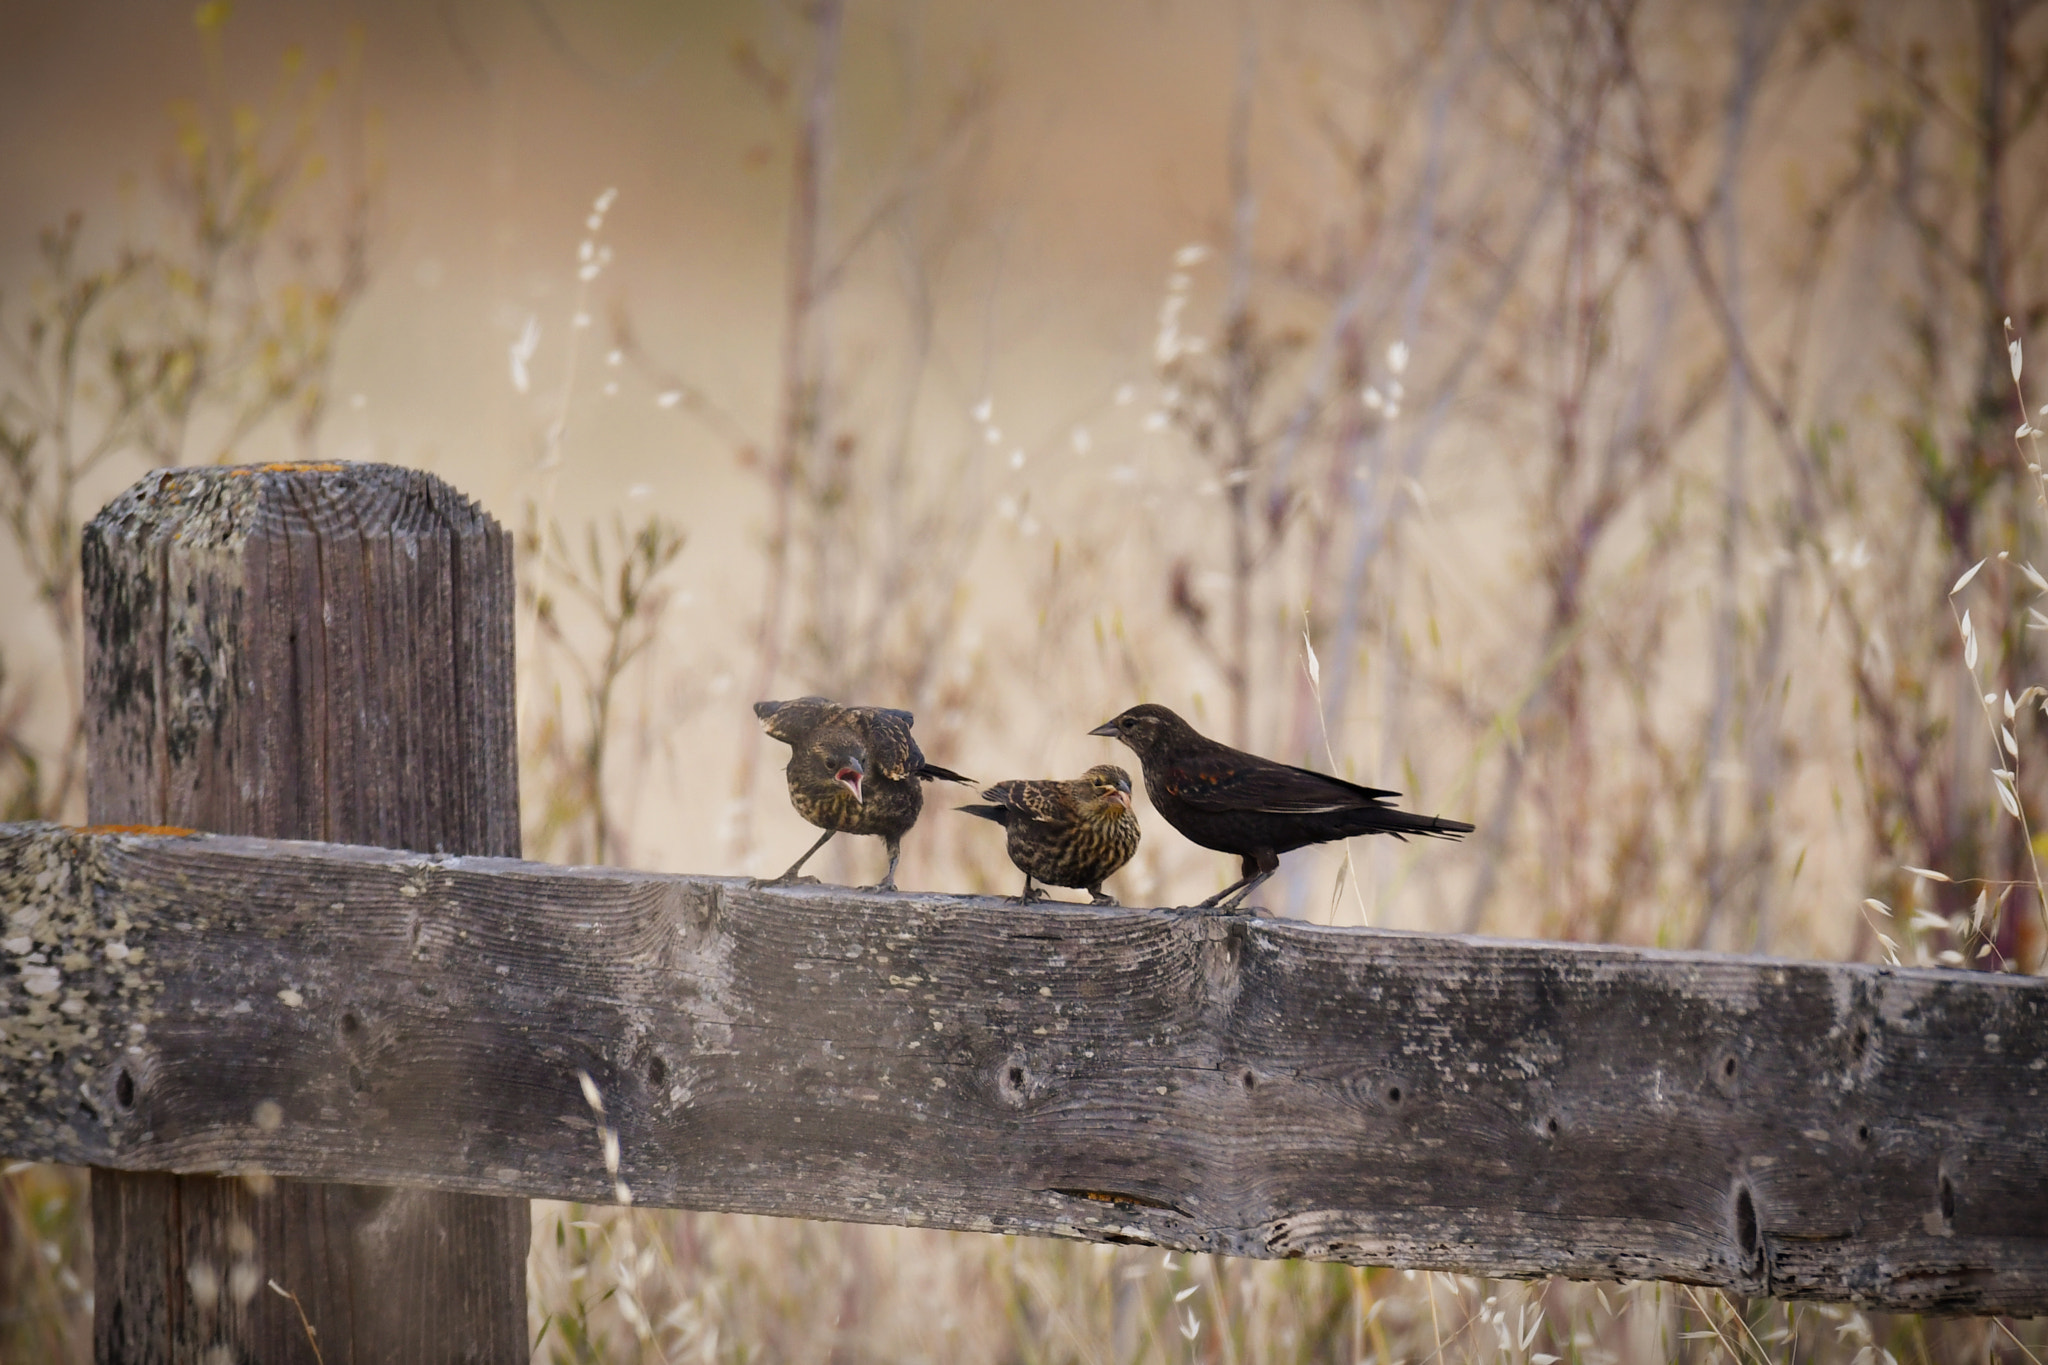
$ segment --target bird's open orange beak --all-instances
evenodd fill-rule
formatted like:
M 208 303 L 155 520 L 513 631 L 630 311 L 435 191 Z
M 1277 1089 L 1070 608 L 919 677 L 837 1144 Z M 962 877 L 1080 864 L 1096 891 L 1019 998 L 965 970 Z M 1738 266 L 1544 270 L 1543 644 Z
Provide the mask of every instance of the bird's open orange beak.
M 1108 792 L 1108 799 L 1127 811 L 1131 809 L 1132 799 L 1130 793 L 1119 789 Z
M 835 778 L 850 791 L 857 803 L 863 801 L 862 782 L 863 773 L 858 767 L 848 766 L 840 768 L 835 774 Z

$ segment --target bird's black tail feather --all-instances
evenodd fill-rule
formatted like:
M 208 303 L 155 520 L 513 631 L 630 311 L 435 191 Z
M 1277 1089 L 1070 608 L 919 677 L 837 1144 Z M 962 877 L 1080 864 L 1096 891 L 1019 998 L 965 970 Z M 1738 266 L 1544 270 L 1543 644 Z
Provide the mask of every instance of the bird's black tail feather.
M 916 770 L 916 776 L 926 781 L 945 780 L 968 785 L 974 785 L 974 780 L 951 770 L 928 763 L 926 763 Z
M 1389 833 L 1400 839 L 1410 834 L 1456 840 L 1474 831 L 1473 824 L 1438 816 L 1421 815 L 1409 812 L 1385 808 L 1370 811 L 1371 821 L 1359 831 L 1365 833 Z
M 1010 810 L 1007 806 L 993 805 L 971 805 L 956 807 L 957 810 L 1007 826 Z

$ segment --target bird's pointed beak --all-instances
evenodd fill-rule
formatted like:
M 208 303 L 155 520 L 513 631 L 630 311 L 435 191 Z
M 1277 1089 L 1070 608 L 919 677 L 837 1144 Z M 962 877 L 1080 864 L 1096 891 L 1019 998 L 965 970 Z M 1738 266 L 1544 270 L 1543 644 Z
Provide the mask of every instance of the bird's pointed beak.
M 1088 733 L 1093 736 L 1116 737 L 1117 733 L 1116 721 L 1112 719 L 1092 729 Z
M 1118 789 L 1107 793 L 1109 801 L 1127 811 L 1131 809 L 1132 798 L 1129 792 Z
M 862 787 L 863 771 L 858 763 L 850 763 L 835 772 L 835 779 L 848 788 L 857 803 L 863 801 Z

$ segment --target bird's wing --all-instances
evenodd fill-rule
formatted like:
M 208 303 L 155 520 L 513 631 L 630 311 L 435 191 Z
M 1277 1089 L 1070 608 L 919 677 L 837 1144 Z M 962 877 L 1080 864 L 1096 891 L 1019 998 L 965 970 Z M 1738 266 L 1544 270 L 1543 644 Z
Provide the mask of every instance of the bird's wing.
M 1400 793 L 1365 787 L 1306 769 L 1262 759 L 1247 763 L 1241 759 L 1228 763 L 1174 765 L 1160 775 L 1160 784 L 1173 799 L 1197 809 L 1224 812 L 1265 812 L 1279 814 L 1316 814 L 1387 805 Z
M 1074 814 L 1073 807 L 1061 783 L 1053 781 L 1012 780 L 999 783 L 983 792 L 983 798 L 996 801 L 1034 821 L 1059 823 L 1072 820 Z
M 897 709 L 866 707 L 847 708 L 849 715 L 864 734 L 869 761 L 880 775 L 897 781 L 924 766 L 924 758 L 910 732 L 915 717 L 910 712 Z
M 800 744 L 805 737 L 843 709 L 824 697 L 807 696 L 787 701 L 764 701 L 755 703 L 755 712 L 762 721 L 769 736 L 793 746 Z

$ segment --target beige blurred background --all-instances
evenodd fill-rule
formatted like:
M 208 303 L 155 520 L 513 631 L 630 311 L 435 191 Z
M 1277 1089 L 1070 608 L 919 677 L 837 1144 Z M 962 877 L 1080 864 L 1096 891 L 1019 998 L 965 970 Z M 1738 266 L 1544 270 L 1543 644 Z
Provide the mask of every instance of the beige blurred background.
M 655 734 L 656 751 L 624 746 L 623 847 L 642 863 L 741 871 L 704 836 L 728 802 L 738 744 L 751 742 L 746 644 L 760 605 L 766 490 L 736 459 L 728 427 L 767 449 L 776 441 L 795 116 L 789 91 L 806 79 L 812 36 L 800 12 L 748 6 L 442 6 L 239 6 L 209 44 L 185 6 L 19 6 L 9 10 L 1 255 L 10 300 L 36 288 L 35 233 L 80 209 L 86 249 L 189 233 L 170 194 L 174 104 L 258 111 L 270 136 L 304 111 L 279 71 L 288 52 L 343 77 L 319 113 L 325 173 L 303 188 L 292 230 L 330 231 L 355 184 L 369 187 L 367 284 L 337 330 L 321 420 L 306 434 L 274 421 L 238 443 L 230 458 L 320 457 L 393 461 L 435 470 L 511 523 L 536 498 L 566 525 L 658 512 L 686 533 L 671 613 L 637 677 L 636 722 Z M 978 777 L 1076 772 L 1110 754 L 1084 730 L 1138 697 L 1092 650 L 1031 638 L 1029 576 L 1061 545 L 1149 557 L 1163 513 L 1214 481 L 1144 420 L 1160 406 L 1153 340 L 1175 250 L 1227 231 L 1225 139 L 1244 19 L 1226 6 L 911 6 L 852 11 L 844 24 L 823 221 L 827 255 L 853 247 L 842 292 L 826 306 L 833 379 L 852 425 L 895 426 L 908 389 L 910 460 L 975 458 L 971 492 L 944 486 L 961 520 L 988 526 L 945 552 L 971 555 L 957 620 L 920 666 L 991 694 L 946 756 Z M 1262 83 L 1334 79 L 1304 45 L 1334 20 L 1371 55 L 1369 15 L 1277 10 Z M 1150 566 L 1069 585 L 1086 623 L 1147 622 L 1161 615 L 1167 577 Z M 1317 190 L 1294 128 L 1256 129 L 1279 159 L 1263 207 L 1262 239 L 1295 243 L 1294 205 Z M 1164 639 L 1147 651 L 1146 695 L 1198 713 L 1218 704 L 1216 679 Z M 585 215 L 603 191 L 617 192 L 601 237 L 611 261 L 596 281 L 577 280 Z M 38 622 L 10 610 L 7 648 L 22 681 L 36 681 Z M 659 403 L 677 375 L 731 417 L 723 428 Z M 773 808 L 781 839 L 742 861 L 749 872 L 780 867 L 803 827 Z M 1300 630 L 1281 631 L 1267 679 L 1277 692 L 1301 669 Z M 114 458 L 93 478 L 85 509 L 138 474 L 145 460 Z M 538 329 L 528 393 L 510 382 L 507 353 L 530 323 Z M 628 319 L 650 365 L 606 367 L 620 319 Z M 913 380 L 900 352 L 916 326 L 930 327 L 929 352 Z M 1056 705 L 1020 673 L 1027 659 L 1061 678 Z M 1218 309 L 1214 260 L 1195 285 L 1194 314 Z M 783 694 L 827 682 L 797 666 L 777 676 Z M 1449 771 L 1468 756 L 1462 738 L 1445 747 Z M 221 456 L 196 432 L 187 456 Z M 1143 468 L 1143 487 L 1106 481 Z
M 436 470 L 512 524 L 524 498 L 544 495 L 565 523 L 655 510 L 680 522 L 690 542 L 675 572 L 680 600 L 651 675 L 686 665 L 716 683 L 747 671 L 715 641 L 743 638 L 759 589 L 763 495 L 717 432 L 656 400 L 663 387 L 643 373 L 606 371 L 612 313 L 623 308 L 659 365 L 705 391 L 762 445 L 775 436 L 792 121 L 749 70 L 758 62 L 801 79 L 802 17 L 752 6 L 568 6 L 240 6 L 221 33 L 219 73 L 209 72 L 189 6 L 13 6 L 6 15 L 0 266 L 10 300 L 33 288 L 35 232 L 83 209 L 91 245 L 184 229 L 160 202 L 177 100 L 266 106 L 287 50 L 302 48 L 308 67 L 352 70 L 325 113 L 331 172 L 312 195 L 355 177 L 373 185 L 369 282 L 337 336 L 324 417 L 309 443 L 277 424 L 240 444 L 234 459 L 303 456 L 387 460 Z M 1114 408 L 1118 386 L 1147 380 L 1153 318 L 1173 250 L 1215 226 L 1236 20 L 1224 10 L 1035 6 L 1027 13 L 940 5 L 855 13 L 847 19 L 827 230 L 845 236 L 901 190 L 908 139 L 953 136 L 938 192 L 935 261 L 922 262 L 938 334 L 921 384 L 918 440 L 958 445 L 978 432 L 969 410 L 994 397 L 1005 439 L 987 454 L 1005 488 L 1069 479 L 1070 426 L 1107 420 L 1100 459 L 1127 458 L 1139 444 L 1139 413 Z M 849 386 L 890 404 L 900 329 L 889 257 L 917 247 L 874 241 L 835 313 Z M 649 861 L 685 865 L 692 792 L 723 791 L 750 700 L 724 691 L 720 715 L 692 731 L 689 762 L 635 823 Z M 967 766 L 978 775 L 1085 767 L 1103 748 L 1079 733 L 1132 699 L 1111 683 L 1074 698 L 1056 755 L 1004 748 Z M 577 250 L 592 200 L 618 192 L 602 236 L 613 264 L 579 291 Z M 531 320 L 539 329 L 528 394 L 510 383 L 506 354 Z M 34 659 L 35 624 L 9 613 L 11 658 Z M 537 469 L 568 396 L 559 478 Z M 140 472 L 131 460 L 106 467 L 85 507 Z M 965 133 L 943 127 L 948 101 L 984 101 Z M 1105 583 L 1104 613 L 1154 605 Z M 1008 478 L 1016 448 L 1054 463 Z M 1023 547 L 987 549 L 993 571 Z M 567 378 L 571 340 L 580 342 L 578 377 Z M 572 336 L 579 307 L 597 323 Z

